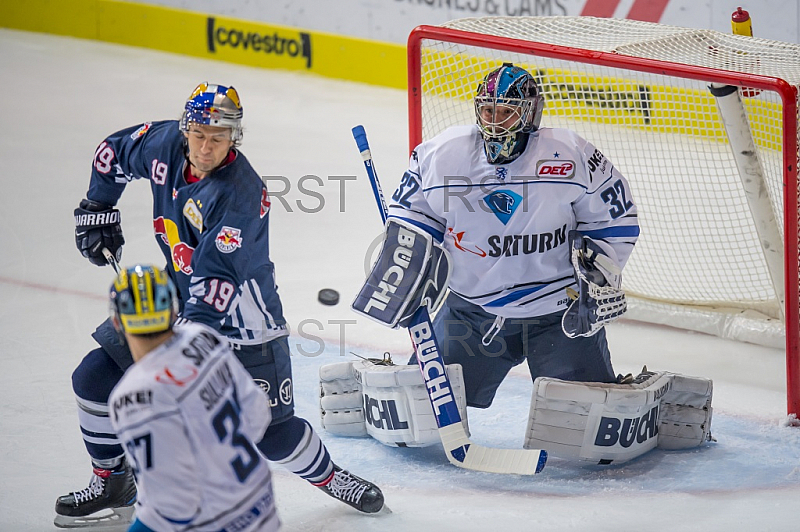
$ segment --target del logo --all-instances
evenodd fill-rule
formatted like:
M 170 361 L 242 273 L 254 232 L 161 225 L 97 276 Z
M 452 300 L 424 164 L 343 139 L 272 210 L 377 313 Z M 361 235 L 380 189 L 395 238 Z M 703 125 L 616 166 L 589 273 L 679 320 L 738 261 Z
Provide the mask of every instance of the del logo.
M 203 232 L 203 219 L 202 214 L 194 200 L 190 198 L 185 204 L 183 210 L 183 215 L 189 222 L 193 226 L 199 231 Z
M 155 234 L 159 236 L 164 243 L 170 247 L 173 264 L 175 271 L 180 271 L 188 275 L 192 275 L 193 271 L 191 265 L 191 261 L 194 250 L 194 248 L 181 241 L 177 226 L 172 220 L 161 216 L 153 220 Z
M 209 52 L 216 53 L 218 48 L 226 47 L 261 53 L 294 58 L 299 56 L 305 58 L 305 67 L 310 70 L 312 62 L 311 37 L 309 33 L 300 32 L 291 36 L 279 34 L 277 30 L 269 29 L 269 33 L 218 25 L 215 17 L 207 17 L 207 46 Z M 227 24 L 236 24 L 231 20 Z M 252 23 L 247 25 L 253 27 Z
M 146 122 L 133 133 L 129 136 L 133 141 L 142 136 L 149 130 L 151 126 L 151 122 Z
M 240 229 L 224 226 L 223 227 L 215 238 L 216 242 L 216 245 L 220 252 L 225 253 L 230 253 L 241 247 L 241 242 Z
M 541 160 L 537 162 L 536 169 L 536 173 L 537 177 L 544 178 L 550 177 L 554 178 L 571 179 L 575 174 L 575 165 L 573 161 L 551 160 Z
M 509 190 L 497 190 L 482 199 L 490 209 L 505 226 L 515 211 L 521 203 L 522 197 L 515 193 Z

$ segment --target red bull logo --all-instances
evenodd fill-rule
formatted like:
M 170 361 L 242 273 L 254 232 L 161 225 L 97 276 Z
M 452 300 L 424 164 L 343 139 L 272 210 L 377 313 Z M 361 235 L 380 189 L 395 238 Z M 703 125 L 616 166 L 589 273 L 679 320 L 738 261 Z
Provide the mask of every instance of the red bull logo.
M 133 133 L 130 136 L 131 139 L 134 140 L 144 135 L 149 130 L 151 126 L 151 122 L 146 122 Z
M 178 242 L 172 249 L 172 255 L 173 263 L 176 268 L 176 271 L 179 270 L 188 275 L 192 275 L 193 271 L 191 264 L 191 260 L 194 248 L 182 242 Z
M 181 241 L 177 226 L 173 221 L 162 216 L 154 219 L 154 232 L 166 245 L 170 247 L 173 266 L 176 272 L 179 271 L 189 275 L 193 273 L 191 262 L 194 248 Z
M 224 226 L 215 238 L 217 248 L 223 253 L 230 253 L 241 247 L 241 229 Z

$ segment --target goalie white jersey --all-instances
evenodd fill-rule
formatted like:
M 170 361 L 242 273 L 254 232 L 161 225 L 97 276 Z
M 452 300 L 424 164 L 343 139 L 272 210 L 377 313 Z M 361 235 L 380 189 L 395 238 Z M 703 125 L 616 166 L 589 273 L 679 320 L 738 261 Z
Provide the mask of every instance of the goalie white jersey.
M 175 335 L 132 366 L 114 389 L 109 401 L 111 420 L 136 476 L 138 491 L 136 518 L 154 531 L 274 531 L 280 526 L 274 503 L 270 468 L 253 443 L 260 440 L 271 419 L 267 396 L 255 383 L 233 354 L 227 342 L 210 328 L 193 322 L 174 329 Z
M 388 216 L 405 219 L 426 230 L 442 241 L 452 257 L 453 271 L 449 286 L 453 292 L 493 314 L 508 318 L 534 317 L 563 311 L 569 302 L 564 289 L 575 285 L 568 236 L 573 229 L 600 242 L 606 252 L 622 268 L 630 255 L 639 233 L 637 212 L 628 182 L 604 155 L 589 142 L 569 130 L 543 128 L 531 134 L 525 152 L 510 164 L 492 165 L 486 161 L 482 137 L 475 125 L 452 127 L 434 138 L 419 145 L 412 154 L 409 168 L 392 197 Z

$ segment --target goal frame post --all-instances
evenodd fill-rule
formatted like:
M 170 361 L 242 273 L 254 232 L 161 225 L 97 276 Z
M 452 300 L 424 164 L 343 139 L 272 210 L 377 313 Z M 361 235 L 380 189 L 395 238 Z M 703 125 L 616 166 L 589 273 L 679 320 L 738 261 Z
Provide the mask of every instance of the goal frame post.
M 720 69 L 559 45 L 428 25 L 421 25 L 412 30 L 407 41 L 408 82 L 409 154 L 422 140 L 422 111 L 421 62 L 423 40 L 434 40 L 507 52 L 614 68 L 622 68 L 645 73 L 662 75 L 745 88 L 772 91 L 778 94 L 782 101 L 782 117 L 784 128 L 782 147 L 784 250 L 784 272 L 783 286 L 785 294 L 784 312 L 786 363 L 787 414 L 800 417 L 800 293 L 797 288 L 800 281 L 800 258 L 798 254 L 798 186 L 797 175 L 798 153 L 798 88 L 787 81 L 777 77 L 731 71 Z

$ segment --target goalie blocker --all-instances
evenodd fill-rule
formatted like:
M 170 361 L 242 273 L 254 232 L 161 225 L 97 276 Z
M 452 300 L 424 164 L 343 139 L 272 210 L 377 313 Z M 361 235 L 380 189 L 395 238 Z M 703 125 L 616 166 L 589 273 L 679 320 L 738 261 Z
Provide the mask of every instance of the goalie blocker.
M 451 265 L 448 252 L 432 239 L 431 235 L 403 219 L 389 218 L 386 223 L 382 250 L 371 272 L 352 305 L 353 310 L 392 328 L 407 327 L 415 311 L 422 305 L 427 305 L 430 312 L 435 311 L 443 301 L 451 271 Z
M 422 447 L 441 443 L 437 423 L 428 395 L 425 383 L 418 367 L 410 365 L 392 365 L 390 361 L 362 360 L 329 364 L 320 367 L 320 412 L 323 427 L 333 434 L 344 436 L 371 436 L 385 445 L 401 447 Z M 460 365 L 447 365 L 446 369 L 465 432 L 469 433 L 468 429 L 463 379 Z
M 573 382 L 541 377 L 535 380 L 525 444 L 526 448 L 540 448 L 562 458 L 605 464 L 626 462 L 656 447 L 673 450 L 692 448 L 712 439 L 710 429 L 712 414 L 712 380 L 664 372 L 647 372 L 646 367 L 640 375 L 624 384 L 612 384 Z

